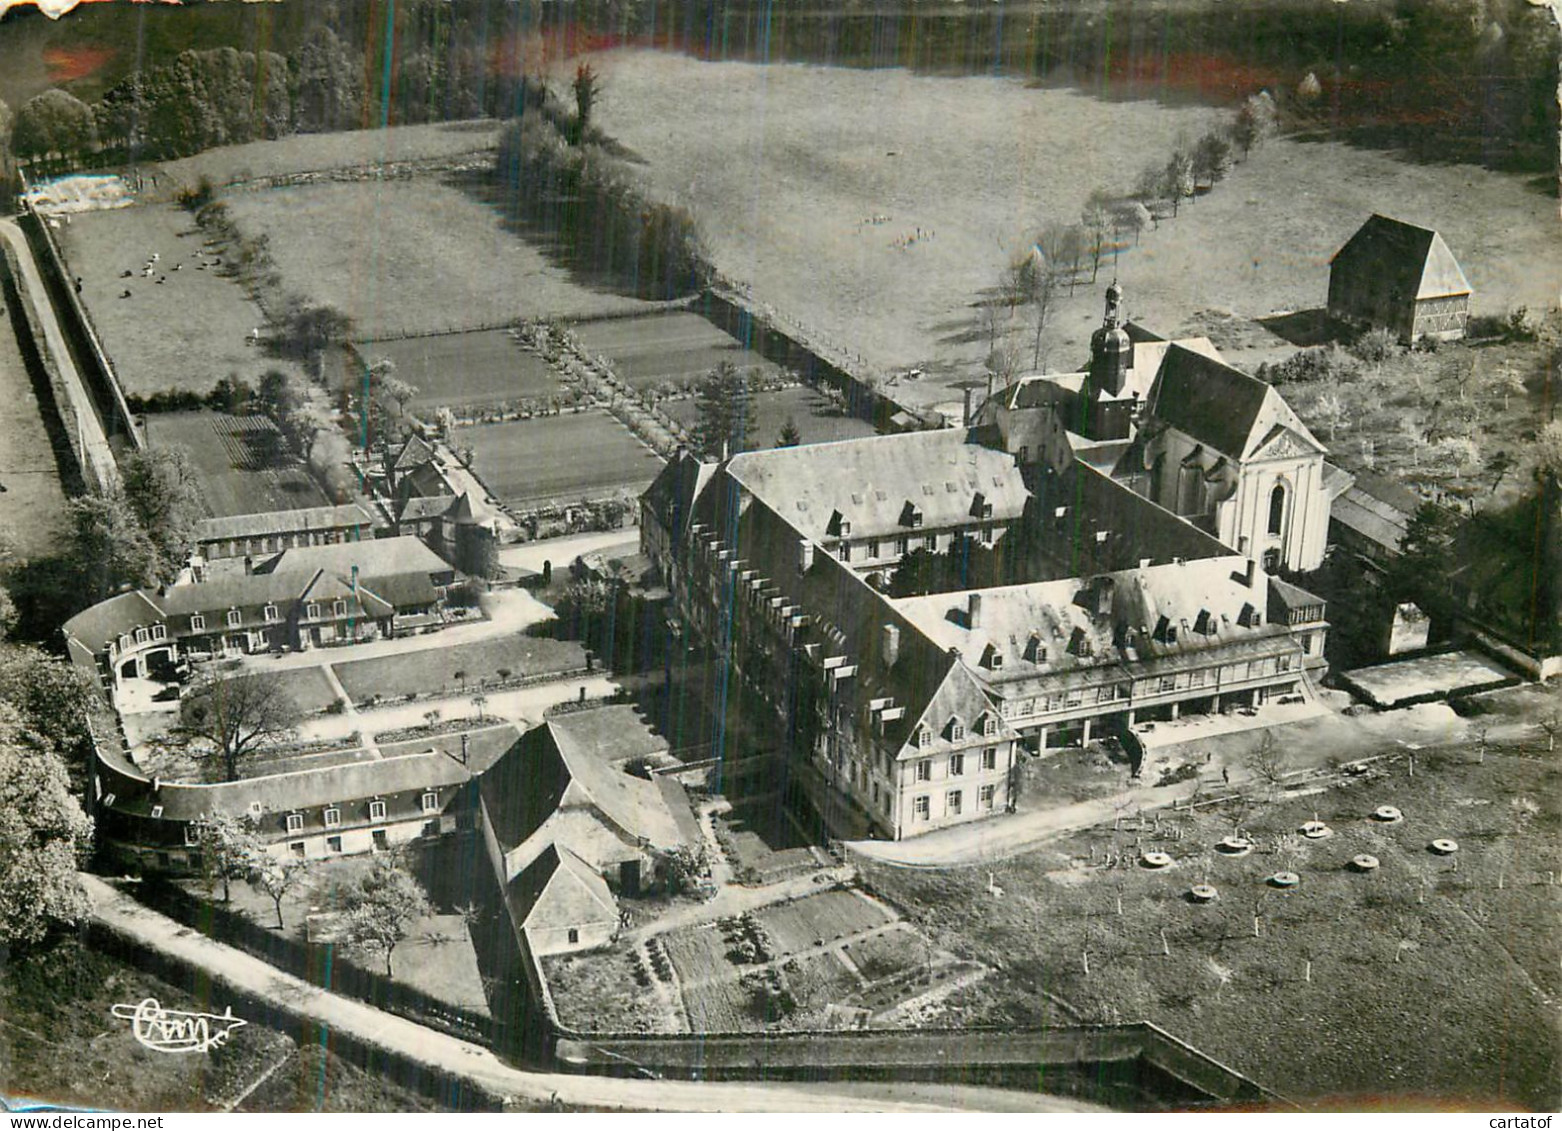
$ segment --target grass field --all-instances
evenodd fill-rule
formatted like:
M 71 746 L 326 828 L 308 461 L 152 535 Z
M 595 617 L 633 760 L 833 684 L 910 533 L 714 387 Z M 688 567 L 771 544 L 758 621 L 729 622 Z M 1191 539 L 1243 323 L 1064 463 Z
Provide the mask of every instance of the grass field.
M 702 377 L 724 361 L 736 367 L 774 372 L 777 367 L 699 315 L 682 310 L 633 318 L 605 320 L 583 323 L 572 328 L 587 354 L 607 356 L 619 377 L 638 390 L 667 381 L 677 382 Z
M 807 444 L 861 438 L 878 434 L 869 422 L 842 412 L 828 401 L 818 390 L 807 386 L 795 387 L 757 394 L 752 397 L 754 412 L 753 448 L 774 447 L 785 424 L 790 419 L 796 426 L 802 443 Z M 658 403 L 667 415 L 691 428 L 697 423 L 699 415 L 697 397 L 687 397 Z
M 216 517 L 328 505 L 329 499 L 302 466 L 260 467 L 252 438 L 260 431 L 275 429 L 264 417 L 239 417 L 213 412 L 149 413 L 146 417 L 146 436 L 149 447 L 182 447 L 189 453 L 202 480 L 202 496 L 210 513 Z
M 39 557 L 53 550 L 64 527 L 66 493 L 38 398 L 11 329 L 15 324 L 7 310 L 0 317 L 0 397 L 8 409 L 0 420 L 0 485 L 6 489 L 0 495 L 0 525 L 7 548 L 19 558 Z
M 495 148 L 499 127 L 497 122 L 474 121 L 389 127 L 385 129 L 295 135 L 280 139 L 218 148 L 161 165 L 157 192 L 171 197 L 180 185 L 195 185 L 203 174 L 218 185 L 255 178 L 457 156 Z
M 332 664 L 333 670 L 356 706 L 363 707 L 373 695 L 386 700 L 415 693 L 445 692 L 454 694 L 464 687 L 475 693 L 480 682 L 490 684 L 500 679 L 499 670 L 504 668 L 514 678 L 585 667 L 584 651 L 578 642 L 517 635 L 442 648 L 437 646 L 413 652 Z
M 410 409 L 430 411 L 444 405 L 456 410 L 525 399 L 544 399 L 558 394 L 564 387 L 547 363 L 536 354 L 523 348 L 503 329 L 392 340 L 359 342 L 359 351 L 369 364 L 383 358 L 395 364 L 397 377 L 418 387 L 419 395 L 410 402 Z
M 662 467 L 661 460 L 606 411 L 590 411 L 522 421 L 458 428 L 452 441 L 455 447 L 470 447 L 474 450 L 473 469 L 494 495 L 512 506 L 555 500 L 565 503 L 622 490 L 639 494 Z
M 1028 89 L 1016 78 L 915 76 L 903 71 L 706 62 L 647 51 L 614 51 L 593 59 L 609 88 L 596 114 L 604 130 L 641 154 L 655 192 L 690 207 L 700 219 L 719 268 L 820 337 L 884 371 L 922 365 L 929 377 L 891 390 L 912 404 L 959 400 L 947 382 L 977 375 L 988 346 L 973 306 L 1029 232 L 1050 220 L 1073 221 L 1091 189 L 1126 191 L 1146 163 L 1164 160 L 1179 130 L 1201 133 L 1216 111 L 1143 102 L 1104 102 L 1059 89 Z M 1458 165 L 1419 165 L 1333 143 L 1271 142 L 1218 186 L 1122 254 L 1116 266 L 1131 318 L 1173 332 L 1210 307 L 1252 318 L 1324 304 L 1328 258 L 1373 210 L 1436 226 L 1473 283 L 1477 312 L 1554 305 L 1562 273 L 1562 237 L 1553 200 L 1527 187 L 1521 178 Z M 1080 288 L 1057 311 L 1049 358 L 1056 368 L 1074 368 L 1088 353 L 1088 335 L 1099 322 L 1108 266 L 1097 286 Z M 902 247 L 895 242 L 919 228 L 933 235 Z
M 895 916 L 889 909 L 852 891 L 841 890 L 822 892 L 794 901 L 769 907 L 755 913 L 781 953 L 790 953 L 892 922 Z
M 264 234 L 285 287 L 350 314 L 362 338 L 381 339 L 416 333 L 488 327 L 521 319 L 572 318 L 654 309 L 649 303 L 584 287 L 525 241 L 505 230 L 496 211 L 449 184 L 427 178 L 410 181 L 331 183 L 225 196 L 239 229 L 252 238 Z
M 215 256 L 200 253 L 207 238 L 187 212 L 169 203 L 77 214 L 57 231 L 71 271 L 82 278 L 82 295 L 126 393 L 144 395 L 174 388 L 205 394 L 222 378 L 236 375 L 255 387 L 266 369 L 291 367 L 246 342 L 252 330 L 266 325 L 263 314 L 235 280 L 210 267 L 202 271 L 200 263 L 215 263 Z M 155 252 L 159 257 L 150 279 L 140 273 Z
M 1178 864 L 1165 870 L 1092 866 L 1114 843 L 1133 860 L 1136 832 L 1105 826 L 1003 864 L 939 871 L 869 867 L 867 882 L 899 904 L 942 947 L 995 964 L 1003 974 L 957 996 L 938 1024 L 1003 1024 L 1034 1020 L 1041 990 L 1060 995 L 1087 1019 L 1149 1019 L 1210 1055 L 1296 1099 L 1348 1106 L 1384 1092 L 1420 1097 L 1421 1103 L 1556 1109 L 1560 1043 L 1554 1004 L 1562 986 L 1555 922 L 1562 890 L 1548 879 L 1562 864 L 1557 842 L 1561 774 L 1541 750 L 1492 750 L 1479 765 L 1473 750 L 1441 750 L 1418 753 L 1414 778 L 1402 763 L 1390 774 L 1317 795 L 1176 819 L 1182 839 L 1168 838 L 1174 822 L 1162 813 L 1162 836 L 1140 845 L 1168 850 Z M 1211 848 L 1240 824 L 1260 845 L 1249 857 L 1224 858 Z M 1293 837 L 1297 827 L 1316 816 L 1331 825 L 1333 837 L 1315 842 Z M 1218 902 L 1198 905 L 1186 898 L 1190 885 L 1207 878 L 1219 890 Z M 1379 825 L 1368 816 L 1385 803 L 1404 811 L 1401 824 Z M 1302 877 L 1294 889 L 1274 889 L 1264 878 L 1284 868 Z M 1461 846 L 1453 857 L 1431 853 L 1429 842 L 1446 836 Z M 1370 873 L 1349 867 L 1364 852 L 1380 862 Z M 990 870 L 1005 896 L 985 895 Z

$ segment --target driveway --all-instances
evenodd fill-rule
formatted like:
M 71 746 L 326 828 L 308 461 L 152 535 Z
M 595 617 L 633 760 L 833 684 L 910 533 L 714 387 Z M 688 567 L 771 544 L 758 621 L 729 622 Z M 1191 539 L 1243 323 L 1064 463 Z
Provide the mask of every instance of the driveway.
M 639 528 L 626 528 L 618 531 L 598 532 L 530 542 L 502 547 L 498 554 L 499 561 L 506 567 L 524 569 L 540 573 L 545 561 L 551 562 L 554 570 L 566 569 L 578 556 L 618 547 L 625 548 L 625 556 L 637 552 L 639 547 Z

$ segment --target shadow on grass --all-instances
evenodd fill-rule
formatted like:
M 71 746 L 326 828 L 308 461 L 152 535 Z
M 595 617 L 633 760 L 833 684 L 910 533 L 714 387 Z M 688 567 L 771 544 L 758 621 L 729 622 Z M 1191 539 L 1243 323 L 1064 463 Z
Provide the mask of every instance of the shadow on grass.
M 1304 348 L 1336 342 L 1348 342 L 1356 337 L 1354 330 L 1346 324 L 1330 316 L 1325 308 L 1312 308 L 1287 314 L 1264 317 L 1256 320 L 1265 329 L 1293 345 Z

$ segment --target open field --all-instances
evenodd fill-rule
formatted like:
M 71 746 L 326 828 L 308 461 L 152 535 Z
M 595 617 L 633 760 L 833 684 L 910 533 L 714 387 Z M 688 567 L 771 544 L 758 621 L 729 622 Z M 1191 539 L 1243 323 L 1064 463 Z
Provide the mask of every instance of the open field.
M 451 157 L 495 149 L 500 124 L 491 120 L 413 125 L 356 131 L 294 135 L 279 139 L 218 148 L 160 165 L 162 176 L 156 191 L 172 196 L 179 186 L 194 186 L 203 175 L 218 185 L 264 177 Z
M 420 394 L 409 403 L 411 411 L 430 411 L 444 405 L 456 410 L 525 399 L 545 399 L 561 393 L 563 386 L 547 363 L 536 354 L 521 347 L 505 330 L 493 330 L 359 343 L 358 349 L 369 364 L 383 358 L 395 364 L 397 377 L 416 386 Z
M 202 479 L 202 496 L 210 513 L 215 517 L 327 505 L 330 501 L 302 465 L 263 467 L 255 446 L 256 434 L 275 429 L 268 419 L 258 416 L 240 417 L 209 411 L 148 414 L 145 418 L 147 443 L 151 447 L 183 447 L 189 454 Z
M 1143 102 L 1105 102 L 1059 89 L 1028 89 L 1016 78 L 915 76 L 903 71 L 701 62 L 684 56 L 625 50 L 595 57 L 611 88 L 597 112 L 602 128 L 644 157 L 654 191 L 695 211 L 723 274 L 752 286 L 755 297 L 883 372 L 924 365 L 927 378 L 895 385 L 893 394 L 917 405 L 959 400 L 947 382 L 977 375 L 989 346 L 973 306 L 1032 229 L 1049 220 L 1072 221 L 1092 188 L 1126 191 L 1144 164 L 1164 161 L 1179 130 L 1201 133 L 1216 111 Z M 1553 305 L 1562 275 L 1562 240 L 1552 200 L 1527 187 L 1522 178 L 1459 165 L 1419 165 L 1338 144 L 1274 141 L 1121 255 L 1116 266 L 1130 316 L 1164 332 L 1178 331 L 1203 309 L 1231 310 L 1247 318 L 1323 305 L 1329 257 L 1373 210 L 1439 228 L 1474 286 L 1476 312 Z M 1048 361 L 1072 369 L 1086 354 L 1111 266 L 1103 265 L 1103 280 L 1064 299 L 1056 315 Z M 932 235 L 901 247 L 919 229 Z
M 759 449 L 774 446 L 785 423 L 790 420 L 795 424 L 803 444 L 820 443 L 861 438 L 878 434 L 871 423 L 843 412 L 836 407 L 815 388 L 804 385 L 753 395 L 754 421 L 753 446 Z M 699 418 L 697 397 L 686 397 L 657 403 L 668 416 L 692 428 Z
M 143 396 L 172 388 L 206 394 L 222 378 L 236 375 L 255 387 L 265 370 L 292 368 L 247 342 L 251 331 L 266 325 L 263 314 L 237 282 L 210 265 L 217 259 L 201 250 L 207 239 L 189 213 L 169 203 L 76 214 L 57 231 L 71 271 L 82 279 L 81 293 L 126 394 Z M 154 253 L 160 256 L 149 278 L 141 272 Z
M 5 532 L 6 549 L 20 558 L 43 556 L 54 549 L 64 528 L 66 497 L 59 464 L 55 455 L 41 405 L 12 330 L 19 324 L 9 309 L 0 314 L 0 402 L 8 407 L 0 421 L 0 498 L 0 530 Z
M 414 181 L 373 181 L 321 184 L 225 196 L 236 224 L 248 237 L 269 236 L 271 255 L 286 287 L 318 302 L 334 305 L 352 317 L 362 338 L 381 339 L 417 333 L 489 327 L 521 319 L 576 318 L 656 308 L 651 304 L 582 286 L 535 248 L 505 229 L 498 212 L 449 184 L 422 177 Z
M 514 506 L 553 500 L 565 503 L 622 490 L 639 494 L 662 468 L 661 460 L 606 411 L 597 410 L 497 424 L 488 424 L 456 429 L 451 445 L 474 449 L 473 469 L 496 497 Z
M 584 651 L 578 642 L 517 635 L 442 648 L 436 642 L 419 651 L 331 664 L 342 685 L 357 707 L 363 708 L 374 695 L 385 701 L 412 694 L 427 694 L 441 690 L 453 694 L 465 688 L 475 693 L 480 684 L 585 667 Z
M 701 378 L 725 361 L 738 368 L 752 368 L 769 374 L 778 368 L 755 351 L 748 349 L 704 317 L 688 311 L 676 311 L 634 318 L 603 320 L 579 324 L 572 329 L 587 354 L 608 356 L 618 376 L 638 391 L 665 382 L 677 382 Z
M 1003 973 L 953 997 L 937 1024 L 998 1024 L 1033 1021 L 1042 991 L 1062 996 L 1085 1020 L 1145 1018 L 1285 1095 L 1304 1101 L 1350 1105 L 1391 1087 L 1430 1104 L 1556 1109 L 1559 1048 L 1555 1003 L 1562 987 L 1555 922 L 1562 889 L 1550 881 L 1562 862 L 1558 844 L 1562 774 L 1539 747 L 1491 750 L 1480 765 L 1474 750 L 1446 748 L 1418 752 L 1412 778 L 1404 761 L 1321 794 L 1184 815 L 1162 812 L 1158 829 L 1103 826 L 1003 864 L 941 871 L 868 867 L 867 882 L 900 905 L 937 945 L 995 964 Z M 1211 849 L 1238 826 L 1258 842 L 1252 855 L 1227 859 Z M 1147 848 L 1165 849 L 1178 863 L 1155 871 L 1132 863 Z M 1315 816 L 1334 830 L 1330 838 L 1309 842 L 1294 833 Z M 1214 903 L 1190 903 L 1189 887 L 1207 879 L 1220 893 Z M 1283 869 L 1301 876 L 1294 889 L 1273 888 L 1265 878 Z M 1369 817 L 1382 804 L 1403 810 L 1402 822 L 1384 825 Z M 1427 847 L 1437 837 L 1457 841 L 1457 853 L 1438 856 Z M 1114 848 L 1128 856 L 1129 867 L 1107 868 L 1098 863 Z M 1350 866 L 1361 853 L 1378 859 L 1370 872 Z M 986 893 L 990 871 L 1004 895 Z

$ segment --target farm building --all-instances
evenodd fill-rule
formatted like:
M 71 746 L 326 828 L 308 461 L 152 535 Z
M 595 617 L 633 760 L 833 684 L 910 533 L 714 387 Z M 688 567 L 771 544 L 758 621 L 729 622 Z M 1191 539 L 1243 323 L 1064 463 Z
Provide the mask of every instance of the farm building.
M 642 544 L 671 590 L 681 628 L 711 647 L 776 713 L 776 732 L 802 783 L 842 835 L 904 837 L 985 818 L 1010 807 L 1019 750 L 1046 751 L 1151 720 L 1256 707 L 1275 698 L 1310 698 L 1327 631 L 1324 601 L 1294 586 L 1275 586 L 1265 569 L 1321 558 L 1331 496 L 1350 479 L 1328 476 L 1319 444 L 1272 389 L 1195 350 L 1157 340 L 1135 361 L 1138 344 L 1125 332 L 1098 334 L 1089 372 L 996 396 L 971 427 L 742 454 L 711 466 L 686 455 L 672 462 L 642 498 Z M 948 573 L 908 596 L 894 596 L 900 566 L 912 551 L 929 551 L 947 563 Z M 1048 463 L 1054 429 L 1067 432 L 1059 467 Z M 1127 401 L 1129 411 L 1088 411 L 1109 398 Z M 1109 301 L 1106 329 L 1116 330 L 1118 291 Z
M 366 540 L 374 537 L 374 520 L 359 504 L 342 505 L 210 518 L 198 524 L 195 538 L 198 554 L 207 560 L 280 552 L 285 549 Z
M 524 934 L 535 956 L 592 948 L 609 942 L 620 926 L 617 903 L 603 878 L 586 862 L 567 847 L 551 844 L 507 885 L 504 898 L 516 931 Z
M 1406 343 L 1425 337 L 1452 339 L 1464 336 L 1469 315 L 1471 288 L 1451 250 L 1436 231 L 1374 213 L 1331 259 L 1328 299 L 1328 313 L 1342 320 L 1387 329 Z

